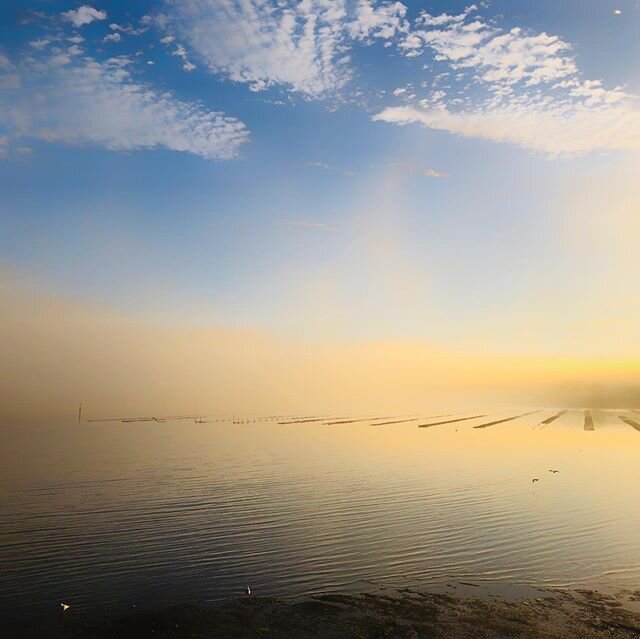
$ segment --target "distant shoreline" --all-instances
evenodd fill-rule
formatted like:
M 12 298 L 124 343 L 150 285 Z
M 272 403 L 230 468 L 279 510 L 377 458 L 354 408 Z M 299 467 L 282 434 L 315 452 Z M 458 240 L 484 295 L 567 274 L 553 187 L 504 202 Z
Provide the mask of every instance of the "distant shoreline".
M 267 637 L 273 639 L 316 638 L 320 639 L 355 638 L 407 638 L 477 639 L 494 637 L 562 639 L 637 638 L 640 634 L 640 590 L 616 596 L 588 590 L 545 590 L 543 596 L 511 600 L 495 595 L 483 598 L 465 597 L 406 589 L 382 589 L 373 593 L 347 594 L 328 594 L 291 600 L 268 597 L 245 596 L 206 606 L 183 605 L 136 611 L 111 618 L 105 613 L 101 619 L 89 622 L 74 618 L 71 609 L 50 624 L 17 625 L 9 626 L 7 635 L 13 639 L 33 639 L 37 637 L 82 639 L 133 638 L 176 639 L 185 638 L 229 639 L 255 637 Z

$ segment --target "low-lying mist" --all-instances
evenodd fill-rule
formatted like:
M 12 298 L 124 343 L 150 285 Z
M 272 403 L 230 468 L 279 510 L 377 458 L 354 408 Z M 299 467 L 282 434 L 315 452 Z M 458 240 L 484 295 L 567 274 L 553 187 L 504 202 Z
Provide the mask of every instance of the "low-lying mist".
M 438 409 L 463 410 L 485 405 L 640 406 L 640 366 L 635 362 L 539 357 L 493 356 L 444 350 L 424 342 L 381 341 L 339 342 L 334 339 L 292 340 L 264 331 L 221 326 L 201 327 L 164 323 L 156 318 L 130 317 L 105 309 L 59 299 L 5 284 L 0 289 L 1 324 L 0 339 L 0 421 L 4 423 L 73 418 L 81 401 L 87 418 L 190 413 L 215 414 L 346 412 L 350 414 L 384 410 L 405 412 Z

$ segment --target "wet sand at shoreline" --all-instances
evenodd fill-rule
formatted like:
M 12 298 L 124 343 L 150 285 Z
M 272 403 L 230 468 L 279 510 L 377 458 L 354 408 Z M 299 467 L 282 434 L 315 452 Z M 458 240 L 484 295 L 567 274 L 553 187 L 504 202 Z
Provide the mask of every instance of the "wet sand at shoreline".
M 640 614 L 631 610 L 640 600 L 640 591 L 626 591 L 616 596 L 585 590 L 568 591 L 554 590 L 538 591 L 537 596 L 514 599 L 493 594 L 466 597 L 408 589 L 381 589 L 376 592 L 353 594 L 327 594 L 292 600 L 250 596 L 229 600 L 209 606 L 180 605 L 154 610 L 133 611 L 122 617 L 111 617 L 106 612 L 99 621 L 84 621 L 74 617 L 71 609 L 46 625 L 10 626 L 6 629 L 11 639 L 33 639 L 45 635 L 51 638 L 87 639 L 126 638 L 192 638 L 225 639 L 263 637 L 286 639 L 301 638 L 332 639 L 342 637 L 369 639 L 386 638 L 481 639 L 485 638 L 568 639 L 630 638 L 640 636 Z

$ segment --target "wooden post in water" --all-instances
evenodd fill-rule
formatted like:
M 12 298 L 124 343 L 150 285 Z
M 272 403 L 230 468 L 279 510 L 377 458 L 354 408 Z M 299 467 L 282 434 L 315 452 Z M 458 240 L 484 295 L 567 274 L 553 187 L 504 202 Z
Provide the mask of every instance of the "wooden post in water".
M 81 423 L 82 417 L 82 403 L 79 404 L 78 415 L 78 423 Z

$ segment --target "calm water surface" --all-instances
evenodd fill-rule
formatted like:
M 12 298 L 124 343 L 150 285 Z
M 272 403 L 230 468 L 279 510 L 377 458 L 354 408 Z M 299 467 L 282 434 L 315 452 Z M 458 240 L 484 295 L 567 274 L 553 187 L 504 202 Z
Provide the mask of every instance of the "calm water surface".
M 328 426 L 320 422 L 285 425 L 270 422 L 197 424 L 192 422 L 67 424 L 3 429 L 0 456 L 0 605 L 15 615 L 36 615 L 68 600 L 79 610 L 218 599 L 239 594 L 247 583 L 259 594 L 294 595 L 321 591 L 359 589 L 366 580 L 391 585 L 444 584 L 452 580 L 503 581 L 541 585 L 616 589 L 640 586 L 640 433 L 617 417 L 621 414 L 640 422 L 640 414 L 624 411 L 594 412 L 594 431 L 586 430 L 583 412 L 570 412 L 543 428 L 539 423 L 554 412 L 549 410 L 479 430 L 473 426 L 518 413 L 506 411 L 475 419 L 423 429 L 416 426 L 430 419 L 376 427 L 368 422 Z

